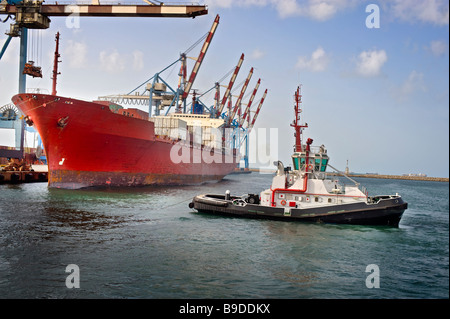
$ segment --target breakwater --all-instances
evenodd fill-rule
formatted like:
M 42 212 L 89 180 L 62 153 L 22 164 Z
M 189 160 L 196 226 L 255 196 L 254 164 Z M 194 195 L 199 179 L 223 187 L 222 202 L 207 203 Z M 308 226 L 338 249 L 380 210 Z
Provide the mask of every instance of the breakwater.
M 449 182 L 449 178 L 439 177 L 418 176 L 400 175 L 395 175 L 373 174 L 350 174 L 347 176 L 352 177 L 370 178 L 385 179 L 389 179 L 412 180 L 431 181 L 442 182 Z M 270 173 L 275 173 L 276 170 L 265 169 L 253 168 L 248 169 L 253 172 Z M 328 175 L 335 176 L 343 176 L 343 174 L 337 173 L 328 173 Z
M 443 182 L 449 182 L 449 178 L 436 177 L 420 176 L 398 175 L 392 175 L 370 174 L 350 174 L 347 176 L 352 177 L 370 178 L 385 179 L 390 179 L 411 180 L 430 181 Z M 341 174 L 337 174 L 335 175 L 342 176 L 342 174 Z

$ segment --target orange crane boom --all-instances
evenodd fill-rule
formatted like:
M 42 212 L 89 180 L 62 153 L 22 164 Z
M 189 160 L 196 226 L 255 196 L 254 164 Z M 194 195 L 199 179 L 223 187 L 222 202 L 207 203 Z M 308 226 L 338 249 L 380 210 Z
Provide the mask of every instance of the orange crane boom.
M 219 23 L 219 19 L 220 19 L 219 15 L 216 15 L 216 17 L 210 30 L 207 37 L 206 38 L 199 55 L 193 68 L 191 72 L 191 74 L 188 81 L 185 86 L 184 91 L 181 98 L 181 102 L 183 102 L 187 97 L 194 81 L 196 77 L 202 62 L 216 30 Z
M 259 87 L 261 80 L 262 79 L 258 79 L 258 81 L 253 91 L 249 101 L 247 105 L 242 118 L 240 119 L 239 120 L 239 125 L 242 127 L 247 116 L 249 117 L 248 120 L 249 122 L 250 118 L 250 108 L 252 104 L 254 98 Z
M 221 102 L 218 110 L 217 111 L 216 117 L 218 117 L 220 116 L 222 112 L 226 102 L 229 96 L 231 89 L 233 86 L 236 78 L 244 59 L 244 54 L 242 53 L 237 65 L 231 78 L 228 86 Z
M 255 114 L 250 125 L 249 129 L 250 131 L 253 127 L 257 118 L 263 103 L 265 99 L 267 93 L 267 89 L 266 89 L 262 97 L 258 106 Z
M 246 79 L 244 84 L 241 89 L 241 92 L 236 103 L 234 108 L 229 116 L 229 122 L 231 123 L 233 120 L 239 107 L 240 107 L 241 102 L 247 88 L 249 82 L 252 76 L 253 72 L 253 67 L 252 67 Z

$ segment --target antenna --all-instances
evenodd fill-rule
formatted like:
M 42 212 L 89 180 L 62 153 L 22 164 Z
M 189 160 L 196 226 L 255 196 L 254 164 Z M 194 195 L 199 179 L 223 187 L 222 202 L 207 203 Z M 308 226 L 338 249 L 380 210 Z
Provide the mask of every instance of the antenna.
M 301 135 L 304 128 L 308 127 L 307 122 L 305 125 L 301 125 L 300 122 L 300 113 L 302 112 L 301 105 L 302 101 L 301 100 L 302 95 L 301 94 L 301 86 L 302 85 L 298 86 L 294 96 L 294 105 L 295 117 L 294 121 L 291 125 L 295 130 L 295 152 L 302 152 Z

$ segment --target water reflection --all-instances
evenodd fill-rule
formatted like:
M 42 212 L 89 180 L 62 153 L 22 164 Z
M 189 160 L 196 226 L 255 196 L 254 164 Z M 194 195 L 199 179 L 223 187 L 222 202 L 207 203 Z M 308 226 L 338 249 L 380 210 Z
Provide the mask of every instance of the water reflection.
M 46 208 L 44 213 L 47 218 L 47 226 L 55 228 L 70 227 L 79 230 L 89 230 L 108 229 L 120 227 L 124 223 L 130 218 L 126 216 L 118 216 L 102 214 L 97 212 L 91 212 L 82 210 L 66 208 L 49 207 Z

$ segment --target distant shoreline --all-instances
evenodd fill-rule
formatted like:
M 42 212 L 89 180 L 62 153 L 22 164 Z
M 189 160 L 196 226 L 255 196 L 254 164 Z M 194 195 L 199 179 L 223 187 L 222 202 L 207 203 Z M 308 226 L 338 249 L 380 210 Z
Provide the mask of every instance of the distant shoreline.
M 396 175 L 392 175 L 370 174 L 350 174 L 347 176 L 352 177 L 370 178 L 385 179 L 390 179 L 411 180 L 430 181 L 443 182 L 449 182 L 449 178 L 437 177 L 420 176 Z M 265 169 L 253 168 L 248 169 L 253 172 L 275 173 L 277 171 L 275 170 Z M 336 173 L 328 173 L 328 175 L 344 176 L 342 174 Z
M 391 179 L 412 180 L 429 181 L 444 182 L 449 182 L 449 178 L 435 177 L 422 176 L 394 175 L 369 174 L 350 174 L 349 177 L 373 178 L 384 179 Z M 343 175 L 341 174 L 335 174 L 341 176 Z

